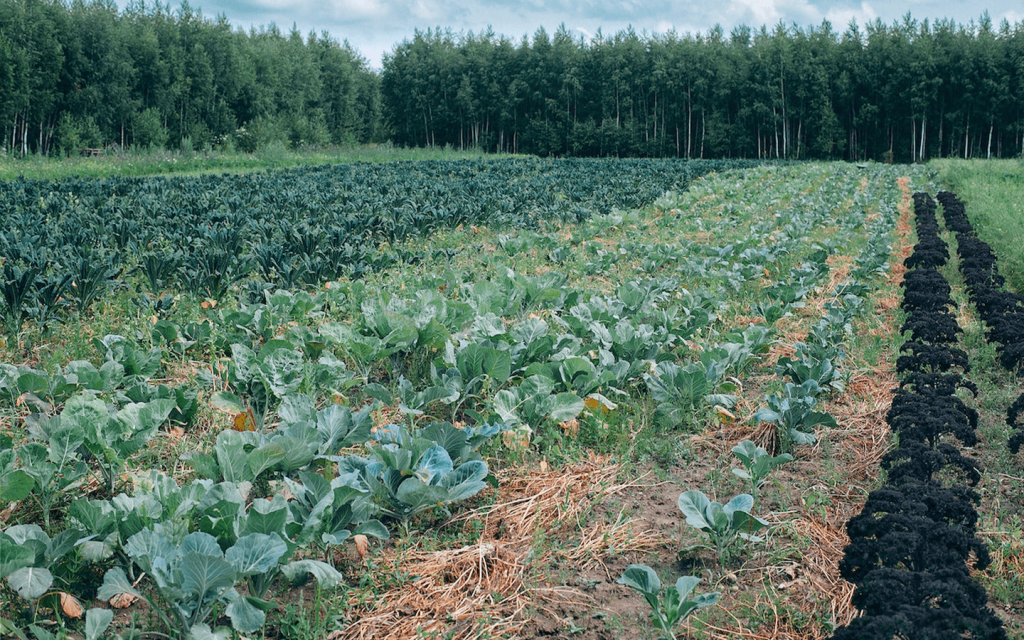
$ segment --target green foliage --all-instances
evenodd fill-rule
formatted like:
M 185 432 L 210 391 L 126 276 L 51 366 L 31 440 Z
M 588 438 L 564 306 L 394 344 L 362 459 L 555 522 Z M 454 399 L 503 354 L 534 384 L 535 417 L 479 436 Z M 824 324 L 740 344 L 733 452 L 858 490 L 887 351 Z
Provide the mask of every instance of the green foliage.
M 630 564 L 616 582 L 632 588 L 639 592 L 650 605 L 652 619 L 659 631 L 672 640 L 676 638 L 674 630 L 675 626 L 697 610 L 716 604 L 720 595 L 717 591 L 691 595 L 696 585 L 700 582 L 699 578 L 688 576 L 679 577 L 674 586 L 667 587 L 662 594 L 662 585 L 655 571 L 644 564 Z
M 487 486 L 484 480 L 488 472 L 487 464 L 478 458 L 464 461 L 457 455 L 455 460 L 444 446 L 424 437 L 422 432 L 412 434 L 399 425 L 390 425 L 374 434 L 379 444 L 370 447 L 371 459 L 351 457 L 337 459 L 340 472 L 356 472 L 381 506 L 382 513 L 405 523 L 418 513 L 435 508 L 446 509 L 447 505 L 470 498 Z M 461 443 L 456 440 L 448 440 L 460 453 L 465 450 L 466 439 Z
M 38 525 L 15 525 L 0 533 L 0 575 L 21 598 L 32 601 L 37 600 L 49 591 L 54 581 L 54 574 L 50 571 L 79 545 L 84 536 L 82 531 L 72 528 L 66 529 L 51 539 Z
M 836 427 L 836 423 L 833 417 L 827 413 L 814 411 L 821 389 L 812 378 L 799 385 L 786 382 L 782 394 L 767 394 L 764 400 L 768 406 L 758 409 L 753 419 L 775 424 L 779 443 L 779 449 L 783 452 L 788 452 L 794 444 L 811 445 L 818 440 L 812 429 L 818 426 Z
M 776 468 L 795 459 L 791 454 L 785 453 L 778 456 L 773 456 L 764 449 L 755 445 L 752 441 L 744 440 L 732 448 L 732 452 L 739 458 L 744 467 L 743 469 L 736 468 L 732 469 L 733 474 L 750 482 L 752 495 L 757 495 L 757 491 L 767 480 L 769 474 Z
M 685 516 L 688 525 L 707 534 L 711 545 L 716 549 L 719 562 L 724 565 L 729 553 L 740 539 L 752 542 L 759 542 L 763 540 L 752 534 L 767 526 L 767 522 L 752 515 L 750 510 L 755 502 L 750 494 L 739 494 L 724 505 L 710 500 L 700 490 L 690 490 L 681 494 L 678 499 L 678 506 Z
M 166 625 L 182 637 L 186 637 L 199 625 L 203 625 L 212 618 L 216 606 L 222 605 L 235 630 L 245 633 L 255 632 L 264 625 L 265 611 L 275 605 L 256 596 L 239 594 L 234 587 L 242 579 L 274 569 L 287 550 L 285 542 L 275 535 L 251 534 L 241 537 L 224 552 L 212 535 L 196 531 L 177 540 L 157 530 L 144 529 L 127 540 L 127 555 L 152 578 L 156 591 L 166 608 L 152 605 Z M 123 595 L 148 598 L 146 594 L 135 589 L 119 567 L 107 572 L 97 596 L 106 600 Z

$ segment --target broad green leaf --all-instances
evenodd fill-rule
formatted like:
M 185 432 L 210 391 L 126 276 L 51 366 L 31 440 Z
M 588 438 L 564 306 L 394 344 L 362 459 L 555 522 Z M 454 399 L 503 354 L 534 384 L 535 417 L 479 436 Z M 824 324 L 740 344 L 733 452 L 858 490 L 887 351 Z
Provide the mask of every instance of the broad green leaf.
M 230 630 L 225 628 L 218 628 L 214 630 L 204 623 L 199 623 L 192 626 L 187 640 L 230 640 L 231 636 Z
M 434 445 L 425 451 L 423 455 L 417 463 L 415 470 L 418 476 L 425 482 L 429 484 L 434 484 L 433 479 L 438 477 L 442 478 L 451 473 L 453 469 L 453 463 L 447 451 L 441 445 Z
M 240 413 L 245 410 L 245 404 L 236 394 L 225 391 L 221 391 L 214 393 L 211 397 L 211 405 L 214 409 L 234 414 Z
M 379 520 L 370 520 L 357 525 L 353 530 L 353 535 L 360 534 L 369 536 L 384 540 L 389 539 L 390 535 L 388 530 Z
M 553 396 L 548 407 L 548 416 L 555 422 L 564 422 L 576 417 L 582 412 L 585 407 L 584 401 L 574 393 L 564 392 Z
M 242 535 L 253 533 L 269 534 L 274 533 L 281 533 L 284 529 L 288 514 L 287 503 L 283 495 L 275 495 L 272 500 L 258 499 L 253 501 L 248 510 Z
M 0 502 L 7 501 L 19 501 L 30 495 L 35 484 L 35 482 L 28 473 L 23 470 L 17 470 L 0 476 Z
M 245 576 L 256 573 L 266 573 L 276 566 L 287 550 L 287 544 L 276 534 L 268 534 L 252 533 L 239 538 L 235 544 L 225 552 L 225 559 L 232 564 L 239 573 Z
M 712 528 L 712 524 L 707 519 L 707 510 L 711 502 L 703 493 L 698 490 L 689 490 L 680 495 L 677 502 L 679 508 L 686 517 L 686 522 L 691 526 L 698 529 Z
M 220 555 L 218 546 L 218 555 L 210 555 L 195 553 L 182 554 L 180 568 L 182 581 L 181 586 L 184 593 L 195 597 L 200 601 L 204 601 L 212 597 L 216 597 L 233 586 L 237 576 L 235 568 Z
M 245 597 L 235 593 L 225 609 L 225 613 L 231 620 L 233 629 L 243 633 L 254 633 L 263 627 L 266 620 L 266 615 L 263 610 L 255 606 Z
M 34 564 L 36 555 L 33 550 L 17 542 L 7 535 L 0 533 L 0 577 L 5 577 L 22 568 L 28 567 Z
M 247 463 L 248 470 L 251 477 L 246 479 L 253 480 L 258 477 L 264 472 L 272 468 L 280 462 L 288 457 L 287 451 L 279 444 L 275 443 L 271 443 L 262 446 L 252 451 L 249 455 Z
M 295 581 L 304 574 L 313 575 L 321 588 L 329 589 L 335 587 L 343 581 L 343 575 L 330 565 L 320 561 L 309 559 L 303 559 L 286 564 L 281 567 L 282 574 L 289 580 Z
M 411 512 L 426 506 L 440 506 L 447 500 L 448 492 L 444 487 L 428 485 L 415 476 L 405 480 L 399 487 L 396 493 L 396 498 L 402 503 L 408 507 Z
M 86 611 L 85 622 L 85 640 L 102 640 L 104 633 L 111 623 L 113 619 L 113 611 L 109 609 L 95 608 L 91 608 Z
M 278 414 L 283 424 L 291 425 L 303 422 L 312 423 L 316 422 L 317 414 L 315 406 L 312 400 L 307 396 L 303 394 L 294 394 L 288 396 L 283 399 L 281 405 L 278 409 Z
M 19 596 L 27 600 L 34 600 L 44 595 L 52 584 L 53 577 L 48 569 L 37 567 L 22 567 L 7 576 L 7 581 L 11 588 L 17 592 Z
M 638 591 L 649 600 L 656 599 L 661 589 L 661 582 L 654 570 L 648 566 L 641 564 L 630 564 L 626 569 L 622 575 L 616 582 L 630 587 Z
M 744 512 L 748 512 L 753 508 L 754 502 L 753 497 L 748 494 L 739 494 L 732 498 L 724 507 L 725 511 L 730 514 L 737 511 Z

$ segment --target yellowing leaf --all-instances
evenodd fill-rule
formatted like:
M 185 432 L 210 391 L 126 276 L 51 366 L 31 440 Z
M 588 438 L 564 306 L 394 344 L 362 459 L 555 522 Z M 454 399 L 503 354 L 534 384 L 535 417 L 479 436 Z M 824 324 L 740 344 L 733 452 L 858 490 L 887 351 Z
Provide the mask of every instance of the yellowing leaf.
M 127 593 L 121 593 L 110 599 L 109 603 L 113 608 L 122 609 L 129 607 L 138 599 L 137 596 Z
M 352 537 L 356 550 L 360 557 L 365 559 L 368 555 L 368 540 L 366 536 L 361 534 L 358 534 Z
M 65 592 L 59 592 L 61 608 L 66 616 L 76 619 L 81 618 L 83 611 L 82 607 L 75 597 Z
M 237 414 L 234 418 L 232 429 L 236 431 L 244 432 L 245 431 L 255 431 L 255 420 L 250 409 Z
M 718 415 L 721 421 L 725 423 L 732 423 L 736 421 L 736 416 L 726 408 L 720 405 L 715 405 L 714 409 Z

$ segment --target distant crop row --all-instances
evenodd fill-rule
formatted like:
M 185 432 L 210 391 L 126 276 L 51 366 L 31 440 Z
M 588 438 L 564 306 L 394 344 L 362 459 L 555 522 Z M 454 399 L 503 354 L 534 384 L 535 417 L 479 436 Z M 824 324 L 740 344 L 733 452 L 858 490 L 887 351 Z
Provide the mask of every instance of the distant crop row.
M 154 295 L 172 289 L 219 300 L 236 284 L 246 280 L 260 300 L 265 283 L 287 288 L 312 285 L 344 276 L 358 277 L 370 269 L 423 259 L 424 255 L 392 252 L 371 256 L 373 247 L 461 225 L 532 228 L 542 219 L 577 221 L 613 210 L 643 207 L 667 191 L 684 189 L 695 178 L 714 171 L 751 164 L 725 161 L 565 160 L 504 159 L 488 161 L 442 161 L 380 165 L 365 164 L 307 167 L 279 172 L 181 178 L 115 178 L 104 180 L 19 181 L 0 184 L 0 219 L 6 232 L 0 237 L 2 311 L 13 331 L 29 318 L 45 326 L 71 309 L 84 312 L 131 271 L 137 271 Z
M 971 370 L 966 353 L 955 346 L 960 329 L 953 311 L 950 285 L 938 270 L 950 258 L 945 242 L 938 236 L 935 201 L 926 193 L 915 194 L 915 211 L 919 241 L 906 263 L 902 308 L 909 314 L 903 328 L 912 338 L 902 346 L 896 369 L 905 375 L 886 418 L 899 437 L 899 447 L 885 455 L 881 465 L 889 472 L 886 485 L 870 493 L 861 512 L 846 524 L 850 541 L 840 565 L 841 575 L 856 586 L 852 601 L 864 614 L 836 632 L 833 639 L 946 638 L 1006 638 L 1001 621 L 987 605 L 986 590 L 971 577 L 971 569 L 984 570 L 990 561 L 986 544 L 976 536 L 980 496 L 973 488 L 981 479 L 978 463 L 958 450 L 950 438 L 969 448 L 977 443 L 978 412 L 954 394 L 964 388 L 977 395 L 979 389 L 962 375 Z
M 1024 376 L 1024 297 L 1003 289 L 1006 280 L 999 273 L 996 256 L 989 245 L 976 237 L 973 227 L 966 216 L 964 204 L 951 192 L 939 192 L 938 197 L 943 207 L 943 213 L 947 227 L 956 233 L 961 270 L 971 299 L 989 330 L 987 336 L 990 341 L 996 343 L 1002 365 L 1019 376 Z M 1009 408 L 1006 420 L 1008 425 L 1017 431 L 1009 438 L 1009 447 L 1012 453 L 1017 453 L 1024 442 L 1024 424 L 1018 424 L 1018 420 L 1024 412 L 1024 393 Z

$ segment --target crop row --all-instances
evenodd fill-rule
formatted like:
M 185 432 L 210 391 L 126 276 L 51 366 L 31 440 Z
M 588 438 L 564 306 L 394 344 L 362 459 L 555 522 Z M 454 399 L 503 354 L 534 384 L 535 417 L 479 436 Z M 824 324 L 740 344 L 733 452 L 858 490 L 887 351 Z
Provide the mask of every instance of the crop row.
M 838 640 L 904 637 L 909 638 L 1005 638 L 1001 622 L 987 605 L 986 591 L 970 577 L 970 568 L 983 569 L 990 563 L 987 547 L 976 535 L 978 493 L 971 488 L 981 480 L 977 462 L 965 456 L 948 439 L 953 436 L 963 446 L 975 445 L 978 414 L 955 395 L 958 389 L 978 390 L 964 375 L 970 368 L 965 352 L 955 346 L 960 329 L 953 312 L 949 284 L 937 269 L 949 259 L 947 247 L 938 234 L 935 202 L 928 194 L 918 193 L 914 197 L 918 242 L 906 263 L 902 308 L 909 314 L 903 328 L 912 338 L 902 346 L 896 369 L 904 376 L 886 419 L 899 438 L 899 447 L 885 455 L 881 466 L 889 472 L 885 486 L 870 493 L 860 514 L 846 524 L 850 540 L 840 564 L 841 575 L 856 586 L 852 602 L 864 613 L 832 636 Z
M 332 548 L 355 539 L 424 527 L 489 481 L 478 449 L 499 434 L 507 446 L 554 451 L 567 438 L 605 436 L 639 404 L 649 404 L 663 429 L 693 429 L 719 406 L 728 412 L 740 380 L 772 344 L 774 322 L 798 309 L 829 281 L 829 256 L 868 226 L 870 238 L 854 269 L 792 357 L 779 363 L 778 375 L 792 381 L 766 400 L 762 419 L 775 424 L 780 450 L 811 441 L 830 417 L 815 410 L 818 398 L 842 387 L 842 343 L 874 277 L 885 268 L 892 213 L 869 219 L 855 175 L 828 176 L 855 204 L 838 215 L 804 191 L 770 218 L 759 220 L 741 240 L 718 247 L 675 241 L 657 245 L 624 239 L 617 247 L 605 241 L 619 226 L 639 224 L 644 214 L 622 213 L 593 217 L 571 233 L 597 274 L 608 274 L 623 252 L 647 254 L 642 269 L 652 277 L 615 277 L 616 286 L 594 291 L 570 284 L 566 275 L 547 269 L 532 277 L 507 268 L 519 252 L 533 251 L 557 265 L 565 261 L 567 234 L 551 225 L 503 237 L 481 272 L 447 268 L 336 282 L 313 293 L 279 290 L 206 309 L 200 323 L 167 314 L 124 337 L 108 336 L 95 341 L 99 362 L 76 361 L 44 370 L 12 365 L 0 366 L 0 403 L 19 416 L 18 442 L 0 442 L 0 499 L 21 499 L 16 524 L 0 536 L 5 549 L 28 544 L 36 551 L 2 567 L 8 585 L 38 608 L 41 588 L 73 590 L 72 560 L 107 576 L 98 597 L 136 597 L 124 586 L 147 574 L 138 591 L 170 615 L 161 625 L 177 637 L 196 636 L 223 611 L 239 631 L 260 627 L 271 590 L 311 574 L 326 585 L 338 578 L 330 560 Z M 190 428 L 199 404 L 230 411 L 235 425 L 183 457 L 193 474 L 184 481 L 159 474 L 137 476 L 133 486 L 123 485 L 124 473 L 146 465 L 146 442 L 162 427 Z M 180 593 L 174 576 L 149 569 L 195 567 L 199 560 L 226 571 L 222 589 L 201 596 Z M 717 318 L 729 305 L 729 290 L 747 286 L 763 290 L 768 298 L 749 310 L 764 322 L 730 332 Z M 198 360 L 202 369 L 187 388 L 162 385 L 176 360 Z M 753 493 L 763 480 L 770 454 L 745 448 Z M 753 521 L 739 515 L 715 546 L 724 557 Z M 381 426 L 368 441 L 370 411 L 386 406 L 396 424 Z M 236 559 L 264 547 L 270 559 L 260 572 Z M 835 231 L 808 249 L 808 235 L 827 223 Z M 674 209 L 653 224 L 667 226 L 692 212 Z M 63 543 L 77 535 L 82 544 L 70 552 Z M 784 275 L 764 287 L 770 268 Z M 687 289 L 680 274 L 699 283 Z
M 987 339 L 996 344 L 1002 365 L 1019 376 L 1024 376 L 1024 297 L 1003 289 L 1006 280 L 999 273 L 995 254 L 987 243 L 979 239 L 966 216 L 963 202 L 950 192 L 939 192 L 938 198 L 943 207 L 943 214 L 947 227 L 956 233 L 961 270 L 970 298 L 977 308 L 980 316 L 988 328 Z M 1024 424 L 1018 424 L 1018 419 L 1024 412 L 1024 393 L 1009 406 L 1006 418 L 1007 425 L 1016 430 L 1007 442 L 1012 453 L 1017 453 L 1024 442 Z
M 153 295 L 172 289 L 219 300 L 236 286 L 248 287 L 257 301 L 268 284 L 287 289 L 353 276 L 401 262 L 415 262 L 427 256 L 417 252 L 372 252 L 378 245 L 461 225 L 484 225 L 499 228 L 535 227 L 541 220 L 579 221 L 611 210 L 643 207 L 668 190 L 681 190 L 700 175 L 742 165 L 723 161 L 617 160 L 600 161 L 570 160 L 505 159 L 488 161 L 458 161 L 320 166 L 253 174 L 170 178 L 66 179 L 52 182 L 31 180 L 0 183 L 0 220 L 6 231 L 0 238 L 0 290 L 4 297 L 0 308 L 13 334 L 29 318 L 43 326 L 62 319 L 69 311 L 86 312 L 93 303 L 124 282 L 125 273 L 137 271 Z

